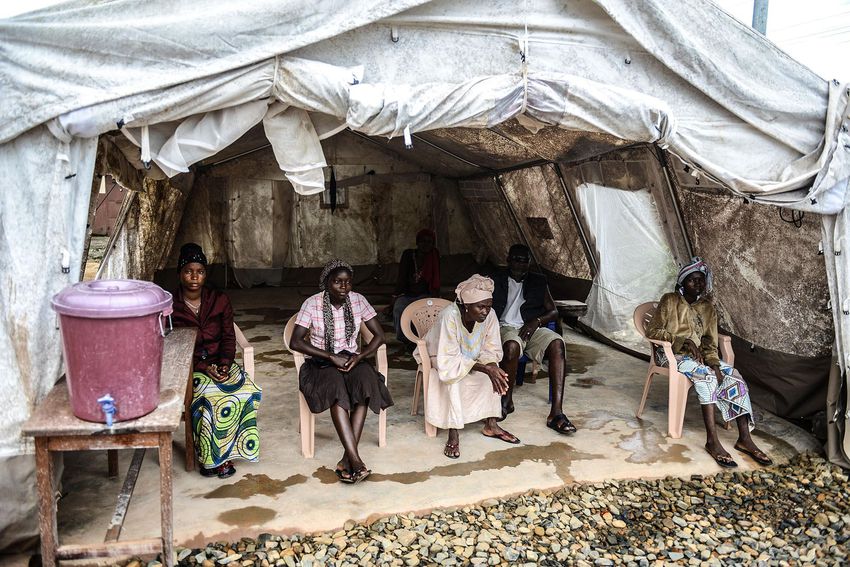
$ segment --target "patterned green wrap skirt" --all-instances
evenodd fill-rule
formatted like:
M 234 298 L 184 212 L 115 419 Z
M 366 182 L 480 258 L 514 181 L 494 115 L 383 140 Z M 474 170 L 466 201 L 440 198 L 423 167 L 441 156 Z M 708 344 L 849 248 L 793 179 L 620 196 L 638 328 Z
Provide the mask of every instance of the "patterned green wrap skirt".
M 228 379 L 223 382 L 217 382 L 203 372 L 193 372 L 193 398 L 191 406 L 192 423 L 197 459 L 203 468 L 214 468 L 229 460 L 240 459 L 255 462 L 259 459 L 259 437 L 257 425 L 257 412 L 261 398 L 261 389 L 239 365 L 235 363 L 231 365 Z

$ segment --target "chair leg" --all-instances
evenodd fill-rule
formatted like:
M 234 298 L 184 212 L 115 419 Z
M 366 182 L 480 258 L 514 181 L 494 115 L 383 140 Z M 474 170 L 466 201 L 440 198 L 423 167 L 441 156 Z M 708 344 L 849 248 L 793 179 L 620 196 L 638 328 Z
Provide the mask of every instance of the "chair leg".
M 690 381 L 683 375 L 671 369 L 669 380 L 668 413 L 668 435 L 672 438 L 676 439 L 681 438 L 683 430 L 683 424 L 688 392 L 691 385 Z
M 386 447 L 387 425 L 386 409 L 380 411 L 379 418 L 379 424 L 378 443 L 379 447 Z
M 537 362 L 536 361 L 532 361 L 532 367 L 531 374 L 528 378 L 528 382 L 533 384 L 537 382 L 536 381 L 537 375 L 539 371 L 539 366 Z
M 191 422 L 191 416 L 187 411 L 184 414 L 185 438 L 185 469 L 188 473 L 195 469 L 195 456 L 194 437 Z
M 303 395 L 299 391 L 300 405 L 300 417 L 301 443 L 302 455 L 306 458 L 313 458 L 314 454 L 314 436 L 315 420 L 314 416 L 310 410 Z
M 427 393 L 429 385 L 430 372 L 427 374 L 423 372 L 422 377 L 423 401 L 424 425 L 426 436 L 432 438 L 437 436 L 437 428 L 427 421 Z
M 192 428 L 191 405 L 193 397 L 193 372 L 190 370 L 189 378 L 187 386 L 187 390 L 184 397 L 184 408 L 183 415 L 185 430 L 184 436 L 185 442 L 185 469 L 188 473 L 194 470 L 196 465 L 196 452 L 194 442 L 194 436 Z
M 524 356 L 521 356 L 517 364 L 517 369 L 515 383 L 516 386 L 520 386 L 524 384 L 526 364 L 527 360 Z
M 639 407 L 635 415 L 637 418 L 641 418 L 641 416 L 644 410 L 649 391 L 651 386 L 652 378 L 655 372 L 654 366 L 650 365 L 645 382 L 642 397 L 640 402 Z
M 422 373 L 421 368 L 417 370 L 415 379 L 413 395 L 411 410 L 411 415 L 418 415 L 419 394 L 422 388 Z

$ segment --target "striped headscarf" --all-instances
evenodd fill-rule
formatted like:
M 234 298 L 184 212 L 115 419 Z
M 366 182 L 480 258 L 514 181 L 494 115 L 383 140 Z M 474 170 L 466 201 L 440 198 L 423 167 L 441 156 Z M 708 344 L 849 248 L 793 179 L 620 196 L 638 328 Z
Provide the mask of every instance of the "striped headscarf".
M 711 292 L 713 287 L 713 280 L 712 273 L 706 262 L 701 258 L 697 256 L 691 258 L 689 263 L 681 267 L 677 277 L 675 290 L 681 294 L 685 279 L 692 274 L 698 272 L 703 273 L 706 279 L 706 293 Z
M 324 291 L 322 302 L 324 329 L 325 348 L 330 352 L 334 353 L 334 334 L 335 328 L 334 319 L 329 296 L 326 290 L 328 279 L 338 271 L 345 270 L 353 277 L 354 271 L 350 264 L 340 259 L 332 259 L 323 268 L 320 278 L 320 289 Z M 355 329 L 353 313 L 350 298 L 347 296 L 343 308 L 346 341 L 348 342 L 355 333 Z

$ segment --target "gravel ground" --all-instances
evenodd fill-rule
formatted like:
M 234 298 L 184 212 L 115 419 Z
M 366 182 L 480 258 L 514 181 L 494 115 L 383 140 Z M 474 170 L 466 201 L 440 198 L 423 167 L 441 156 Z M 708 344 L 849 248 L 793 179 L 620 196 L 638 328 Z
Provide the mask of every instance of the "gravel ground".
M 850 564 L 850 486 L 847 472 L 817 456 L 801 455 L 788 464 L 749 472 L 726 472 L 711 476 L 695 475 L 686 480 L 673 478 L 572 485 L 553 492 L 534 491 L 514 498 L 492 500 L 454 510 L 438 510 L 424 516 L 395 515 L 367 524 L 348 523 L 338 533 L 280 536 L 263 533 L 254 539 L 211 543 L 204 549 L 178 549 L 179 565 L 206 567 L 357 565 L 495 565 L 499 564 L 566 565 L 844 565 Z M 134 559 L 126 567 L 158 567 L 159 562 Z

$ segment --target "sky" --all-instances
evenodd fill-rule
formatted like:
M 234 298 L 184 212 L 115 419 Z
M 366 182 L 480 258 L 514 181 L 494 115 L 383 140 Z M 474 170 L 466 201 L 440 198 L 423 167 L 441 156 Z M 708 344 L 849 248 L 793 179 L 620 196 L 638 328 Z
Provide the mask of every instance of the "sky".
M 790 55 L 810 68 L 824 78 L 850 82 L 850 0 L 769 0 L 766 36 Z M 752 23 L 753 0 L 713 0 L 728 13 L 748 25 Z
M 826 79 L 836 78 L 842 81 L 850 81 L 850 57 L 846 56 L 850 51 L 850 0 L 769 0 L 767 28 L 767 37 L 792 56 Z M 5 18 L 62 2 L 55 0 L 1 0 L 0 5 L 0 18 Z M 752 22 L 753 0 L 713 0 L 726 12 L 748 25 Z

